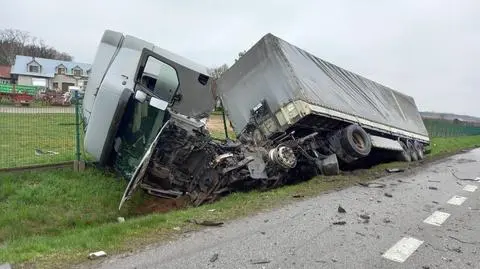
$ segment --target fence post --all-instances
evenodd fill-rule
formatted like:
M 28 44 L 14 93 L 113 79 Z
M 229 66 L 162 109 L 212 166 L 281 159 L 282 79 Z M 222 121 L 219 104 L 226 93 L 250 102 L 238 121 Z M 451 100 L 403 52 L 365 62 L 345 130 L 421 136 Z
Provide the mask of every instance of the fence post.
M 74 92 L 75 99 L 74 97 L 75 103 L 75 116 L 76 136 L 76 150 L 75 154 L 76 158 L 74 161 L 74 171 L 83 171 L 85 168 L 85 163 L 81 160 L 80 141 L 80 118 L 79 97 L 78 92 L 76 89 Z

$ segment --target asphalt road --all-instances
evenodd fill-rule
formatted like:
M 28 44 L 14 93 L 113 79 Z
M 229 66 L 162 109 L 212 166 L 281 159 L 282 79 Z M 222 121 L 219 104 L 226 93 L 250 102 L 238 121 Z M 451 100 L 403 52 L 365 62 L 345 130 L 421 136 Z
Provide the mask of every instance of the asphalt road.
M 422 168 L 409 175 L 398 173 L 376 181 L 387 184 L 385 188 L 371 188 L 356 186 L 340 191 L 332 192 L 279 209 L 240 220 L 231 222 L 220 228 L 210 228 L 196 233 L 187 233 L 179 240 L 150 247 L 133 254 L 107 258 L 93 265 L 89 264 L 81 267 L 103 268 L 314 268 L 480 268 L 480 188 L 480 182 L 459 180 L 452 175 L 451 169 L 458 171 L 456 176 L 475 178 L 480 176 L 480 150 L 474 150 Z M 337 213 L 339 204 L 345 209 L 346 213 Z M 345 225 L 333 225 L 339 221 L 346 221 Z

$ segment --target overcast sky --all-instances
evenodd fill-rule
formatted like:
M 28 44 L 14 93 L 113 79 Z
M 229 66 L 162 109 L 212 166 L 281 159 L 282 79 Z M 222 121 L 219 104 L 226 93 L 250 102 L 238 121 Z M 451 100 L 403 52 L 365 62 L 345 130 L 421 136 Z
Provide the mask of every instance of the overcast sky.
M 64 1 L 44 0 L 8 0 L 3 3 L 0 27 L 21 29 L 45 40 L 48 44 L 73 55 L 76 61 L 92 63 L 99 40 L 104 30 L 111 29 L 139 37 L 209 67 L 226 63 L 230 65 L 239 51 L 248 49 L 265 34 L 270 32 L 324 59 L 414 97 L 420 110 L 466 114 L 480 116 L 480 0 L 403 0 L 399 1 L 371 0 L 288 1 L 260 0 L 229 1 L 225 0 L 100 0 Z

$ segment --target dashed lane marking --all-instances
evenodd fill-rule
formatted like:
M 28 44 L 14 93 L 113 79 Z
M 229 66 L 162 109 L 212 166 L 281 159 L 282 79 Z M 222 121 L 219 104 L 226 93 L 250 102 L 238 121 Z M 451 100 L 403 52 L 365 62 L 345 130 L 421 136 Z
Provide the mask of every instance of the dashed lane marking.
M 427 218 L 423 221 L 425 223 L 436 226 L 440 226 L 447 220 L 450 215 L 451 214 L 439 211 L 435 211 Z
M 475 192 L 476 191 L 478 187 L 475 185 L 467 185 L 462 189 L 465 191 L 471 192 Z
M 413 254 L 423 243 L 423 241 L 410 237 L 406 237 L 404 238 L 403 238 L 394 245 L 381 256 L 385 258 L 396 262 L 402 263 L 407 260 L 409 256 Z
M 456 205 L 460 205 L 468 199 L 465 197 L 454 195 L 451 199 L 446 202 L 449 204 Z

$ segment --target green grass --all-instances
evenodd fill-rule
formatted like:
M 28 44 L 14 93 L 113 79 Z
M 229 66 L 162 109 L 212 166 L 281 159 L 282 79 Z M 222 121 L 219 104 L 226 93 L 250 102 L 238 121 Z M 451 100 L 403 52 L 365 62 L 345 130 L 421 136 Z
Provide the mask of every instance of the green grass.
M 418 166 L 419 164 L 392 163 L 382 164 L 367 170 L 360 170 L 333 177 L 318 177 L 309 181 L 264 192 L 236 193 L 226 197 L 215 203 L 195 208 L 186 208 L 161 214 L 139 215 L 139 207 L 156 199 L 137 192 L 133 200 L 126 203 L 126 207 L 119 212 L 117 206 L 126 183 L 123 179 L 119 181 L 112 175 L 92 169 L 82 173 L 73 173 L 67 169 L 38 172 L 1 173 L 0 204 L 0 262 L 7 262 L 15 264 L 33 263 L 39 268 L 61 268 L 70 263 L 84 262 L 89 252 L 103 250 L 110 254 L 131 250 L 144 245 L 175 236 L 187 230 L 200 229 L 185 221 L 189 219 L 205 220 L 230 220 L 291 202 L 293 194 L 300 194 L 306 197 L 314 196 L 326 191 L 347 187 L 359 181 L 371 180 L 386 175 L 384 169 L 390 167 L 399 167 Z M 432 154 L 427 157 L 431 160 L 480 144 L 480 136 L 468 137 L 432 139 Z M 126 223 L 116 223 L 118 215 L 126 218 Z M 180 227 L 182 231 L 175 231 L 173 227 Z M 217 209 L 209 213 L 208 209 Z
M 73 160 L 75 156 L 75 114 L 54 113 L 30 114 L 0 113 L 0 132 L 1 136 L 0 145 L 0 168 L 7 168 L 24 166 L 41 164 L 56 163 L 66 161 Z M 56 155 L 45 155 L 37 156 L 34 149 L 40 149 L 43 151 L 52 151 L 60 153 Z

